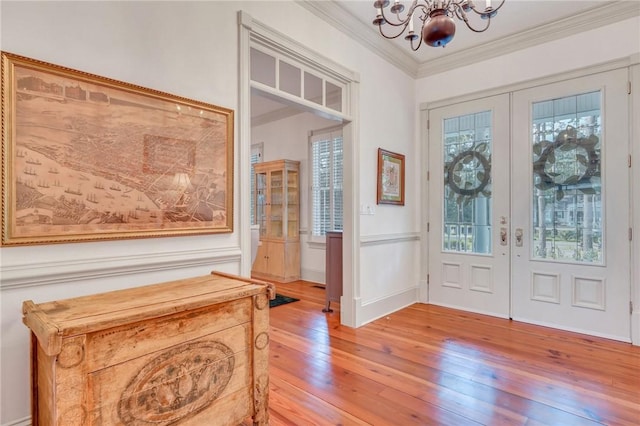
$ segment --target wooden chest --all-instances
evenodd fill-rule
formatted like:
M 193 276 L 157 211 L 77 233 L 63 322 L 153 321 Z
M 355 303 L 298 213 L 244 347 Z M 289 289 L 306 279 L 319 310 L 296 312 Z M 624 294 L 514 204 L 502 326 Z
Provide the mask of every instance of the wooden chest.
M 31 329 L 32 407 L 32 424 L 41 426 L 120 425 L 134 426 L 185 425 L 237 425 L 252 416 L 254 424 L 268 425 L 268 343 L 269 299 L 276 295 L 271 284 L 212 271 L 210 275 L 124 290 L 38 304 L 28 301 L 23 302 L 23 322 Z

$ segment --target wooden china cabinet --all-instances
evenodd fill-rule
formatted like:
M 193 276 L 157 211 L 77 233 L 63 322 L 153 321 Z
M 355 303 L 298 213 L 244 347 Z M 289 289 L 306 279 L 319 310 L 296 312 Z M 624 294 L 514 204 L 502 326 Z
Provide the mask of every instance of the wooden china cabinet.
M 254 164 L 255 176 L 255 222 L 260 225 L 260 242 L 252 271 L 253 277 L 280 282 L 292 282 L 300 279 L 300 241 L 299 237 L 300 217 L 299 162 L 291 160 L 278 160 Z

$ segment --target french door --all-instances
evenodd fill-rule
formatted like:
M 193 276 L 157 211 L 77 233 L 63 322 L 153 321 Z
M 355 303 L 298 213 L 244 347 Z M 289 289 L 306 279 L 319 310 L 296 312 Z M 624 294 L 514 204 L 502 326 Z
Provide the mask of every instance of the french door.
M 509 95 L 499 95 L 429 111 L 429 250 L 429 301 L 436 304 L 504 317 L 509 316 L 509 240 L 508 236 L 509 216 L 509 121 Z
M 630 341 L 630 244 L 628 236 L 630 220 L 628 142 L 627 70 L 616 70 L 440 108 L 429 111 L 429 302 L 437 304 L 625 341 Z
M 622 69 L 517 92 L 513 95 L 513 150 L 512 175 L 513 188 L 521 188 L 512 192 L 512 225 L 514 236 L 512 247 L 512 315 L 514 319 L 607 337 L 625 341 L 630 341 L 630 252 L 629 229 L 630 224 L 629 139 L 627 69 Z

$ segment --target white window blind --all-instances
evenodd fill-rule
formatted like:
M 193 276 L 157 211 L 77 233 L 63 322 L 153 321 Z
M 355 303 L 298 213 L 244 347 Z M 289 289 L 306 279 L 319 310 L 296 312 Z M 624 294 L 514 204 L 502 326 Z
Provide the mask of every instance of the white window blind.
M 324 236 L 328 230 L 343 230 L 343 150 L 342 127 L 315 131 L 311 132 L 310 143 L 311 147 L 312 209 L 312 236 Z
M 259 144 L 254 144 L 251 146 L 250 163 L 251 164 L 250 171 L 251 196 L 250 215 L 251 223 L 256 225 L 255 210 L 255 192 L 256 194 L 255 185 L 255 177 L 254 164 L 258 163 L 263 161 L 263 144 L 261 143 Z

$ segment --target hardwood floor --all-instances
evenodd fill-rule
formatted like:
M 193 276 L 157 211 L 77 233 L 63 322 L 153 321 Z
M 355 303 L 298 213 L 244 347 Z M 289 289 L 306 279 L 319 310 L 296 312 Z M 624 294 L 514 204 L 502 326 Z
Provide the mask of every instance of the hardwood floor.
M 276 292 L 302 300 L 270 309 L 270 425 L 277 425 L 554 425 L 640 425 L 640 348 L 627 344 L 429 305 L 417 304 L 357 329 L 339 325 L 339 307 L 331 314 L 323 314 L 324 291 L 311 283 L 299 281 L 291 284 L 278 284 Z

